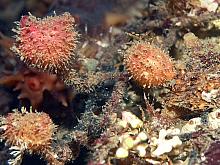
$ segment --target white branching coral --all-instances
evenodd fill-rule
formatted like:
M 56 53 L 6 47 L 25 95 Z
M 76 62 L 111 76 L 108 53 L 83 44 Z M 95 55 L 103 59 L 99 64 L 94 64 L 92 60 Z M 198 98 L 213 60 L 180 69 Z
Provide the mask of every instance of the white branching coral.
M 148 136 L 146 132 L 144 131 L 139 131 L 140 128 L 143 127 L 143 121 L 136 116 L 132 113 L 127 111 L 123 111 L 122 114 L 122 119 L 118 120 L 118 125 L 124 128 L 129 130 L 123 133 L 119 136 L 119 143 L 120 141 L 119 147 L 116 151 L 115 156 L 117 158 L 124 158 L 128 157 L 130 152 L 136 153 L 141 157 L 147 156 L 146 155 L 146 149 L 148 146 L 149 145 L 145 142 L 148 140 Z
M 122 114 L 122 122 L 120 123 L 125 123 L 126 125 L 126 123 L 131 125 L 132 128 L 139 128 L 143 126 L 143 121 L 141 120 L 136 116 L 130 112 L 126 111 L 123 111 Z
M 206 8 L 209 12 L 216 12 L 216 11 L 218 7 L 218 2 L 215 0 L 200 0 L 201 6 L 202 8 Z
M 159 138 L 153 137 L 151 140 L 151 144 L 149 145 L 156 146 L 156 149 L 152 152 L 152 156 L 154 157 L 158 157 L 165 153 L 168 153 L 172 151 L 172 149 L 177 147 L 183 144 L 182 143 L 182 142 L 178 136 L 176 135 L 169 139 L 167 139 L 167 135 L 177 134 L 181 132 L 180 131 L 179 129 L 175 129 L 171 130 L 172 129 L 167 130 L 163 129 L 159 131 Z
M 185 125 L 184 124 L 181 130 L 182 135 L 183 134 L 186 133 L 190 133 L 198 131 L 198 130 L 202 128 L 201 127 L 203 123 L 202 122 L 202 118 L 200 117 L 196 117 L 198 118 L 194 118 L 190 119 Z M 218 129 L 220 126 L 220 109 L 217 109 L 212 112 L 210 112 L 207 116 L 207 127 L 212 130 Z
M 216 109 L 218 110 L 212 112 L 208 114 L 208 125 L 210 129 L 216 129 L 220 127 L 220 109 Z
M 196 118 L 191 119 L 182 127 L 181 132 L 182 133 L 189 133 L 194 132 L 198 130 L 198 126 L 202 124 L 201 118 L 198 117 Z

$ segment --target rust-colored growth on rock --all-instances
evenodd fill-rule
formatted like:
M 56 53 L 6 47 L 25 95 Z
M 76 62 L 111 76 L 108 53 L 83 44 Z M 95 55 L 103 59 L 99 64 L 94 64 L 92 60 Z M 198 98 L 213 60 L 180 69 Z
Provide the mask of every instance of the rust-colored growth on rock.
M 73 52 L 76 47 L 77 40 L 78 34 L 74 28 L 75 20 L 69 13 L 65 13 L 59 16 L 49 16 L 43 19 L 37 18 L 31 15 L 27 16 L 23 16 L 19 23 L 18 29 L 12 29 L 17 33 L 16 38 L 16 42 L 12 48 L 12 49 L 20 58 L 23 61 L 32 67 L 56 73 L 61 71 L 65 71 L 70 63 L 72 58 L 75 56 Z
M 6 128 L 4 133 L 2 136 L 7 142 L 9 144 L 13 146 L 16 146 L 24 150 L 28 149 L 27 150 L 31 153 L 33 152 L 37 153 L 40 153 L 45 151 L 50 148 L 51 143 L 53 134 L 56 130 L 56 126 L 53 123 L 49 116 L 45 113 L 32 112 L 28 112 L 24 109 L 23 108 L 22 113 L 17 111 L 14 112 L 7 115 L 4 121 L 5 128 Z
M 30 103 L 33 108 L 37 108 L 42 102 L 44 97 L 43 94 L 46 91 L 50 91 L 53 96 L 57 101 L 61 102 L 63 106 L 68 106 L 68 102 L 67 97 L 65 91 L 65 86 L 61 80 L 59 80 L 57 76 L 53 74 L 49 74 L 44 72 L 37 72 L 33 70 L 26 70 L 24 71 L 19 73 L 21 78 L 15 83 L 15 87 L 14 90 L 20 90 L 20 93 L 18 97 L 20 99 L 29 99 Z
M 160 86 L 158 85 L 163 85 L 165 82 L 173 79 L 175 75 L 175 71 L 174 66 L 170 57 L 164 52 L 159 48 L 149 43 L 145 42 L 134 43 L 126 52 L 125 59 L 125 67 L 126 65 L 128 71 L 131 75 L 141 86 L 150 88 L 151 87 Z

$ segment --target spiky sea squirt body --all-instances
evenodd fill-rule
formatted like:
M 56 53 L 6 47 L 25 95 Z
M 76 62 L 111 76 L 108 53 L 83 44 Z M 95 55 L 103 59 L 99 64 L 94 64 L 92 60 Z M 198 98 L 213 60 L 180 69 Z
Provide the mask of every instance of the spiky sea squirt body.
M 24 62 L 32 67 L 56 73 L 67 69 L 67 66 L 70 64 L 71 60 L 74 56 L 73 52 L 76 47 L 77 40 L 78 34 L 74 28 L 75 20 L 69 13 L 65 13 L 59 16 L 49 16 L 43 19 L 37 18 L 31 15 L 27 16 L 23 16 L 19 23 L 18 28 L 13 30 L 17 33 L 16 38 L 16 42 L 12 48 L 12 49 L 20 58 Z
M 152 44 L 145 42 L 137 42 L 139 43 L 135 43 L 126 51 L 124 60 L 126 68 L 133 78 L 139 84 L 144 87 L 153 87 L 161 85 L 163 85 L 165 82 L 173 79 L 175 75 L 175 71 L 174 66 L 170 57 L 163 51 L 159 48 Z
M 3 134 L 2 133 L 1 138 L 6 140 L 6 142 L 12 146 L 16 146 L 22 149 L 23 150 L 28 150 L 31 154 L 32 152 L 39 153 L 44 153 L 48 148 L 49 150 L 52 141 L 52 137 L 55 131 L 56 131 L 56 127 L 53 123 L 49 116 L 45 113 L 32 112 L 28 112 L 24 109 L 23 108 L 22 112 L 15 111 L 14 113 L 11 113 L 6 116 L 4 120 L 4 124 L 5 130 Z

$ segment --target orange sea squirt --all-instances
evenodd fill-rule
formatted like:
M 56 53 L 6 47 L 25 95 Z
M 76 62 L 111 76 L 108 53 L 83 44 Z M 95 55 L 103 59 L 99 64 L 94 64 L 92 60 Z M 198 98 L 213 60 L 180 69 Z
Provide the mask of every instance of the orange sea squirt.
M 133 79 L 138 82 L 138 84 L 144 87 L 149 87 L 147 88 L 163 85 L 164 83 L 173 79 L 175 75 L 175 70 L 171 57 L 161 49 L 158 47 L 154 45 L 147 42 L 137 42 L 139 43 L 135 43 L 129 48 L 128 49 L 125 54 L 125 58 L 124 62 L 127 69 Z

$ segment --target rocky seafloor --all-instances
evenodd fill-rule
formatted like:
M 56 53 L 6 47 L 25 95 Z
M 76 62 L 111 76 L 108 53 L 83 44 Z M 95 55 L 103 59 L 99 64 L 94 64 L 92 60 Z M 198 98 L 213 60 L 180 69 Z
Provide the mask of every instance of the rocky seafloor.
M 27 165 L 31 164 L 42 165 L 46 164 L 55 165 L 103 165 L 161 164 L 166 165 L 216 165 L 220 164 L 220 48 L 220 15 L 219 0 L 157 0 L 153 1 L 147 0 L 40 0 L 17 1 L 13 0 L 0 0 L 0 15 L 0 157 L 0 165 Z M 40 18 L 62 17 L 65 12 L 70 14 L 75 20 L 74 29 L 79 35 L 74 46 L 74 59 L 69 58 L 69 69 L 63 67 L 60 73 L 46 68 L 49 66 L 33 56 L 25 61 L 22 57 L 30 51 L 34 54 L 37 50 L 32 47 L 25 47 L 23 55 L 19 54 L 23 49 L 19 46 L 23 44 L 15 35 L 22 37 L 22 29 L 29 29 L 23 33 L 29 35 L 29 43 L 36 39 L 36 45 L 39 38 L 30 35 L 29 31 L 38 32 L 38 29 L 30 29 L 38 25 L 45 26 L 39 23 Z M 49 45 L 50 53 L 59 52 L 62 48 L 52 49 Z M 16 20 L 20 27 L 16 28 Z M 47 29 L 55 27 L 50 25 Z M 42 65 L 46 69 L 41 69 Z

